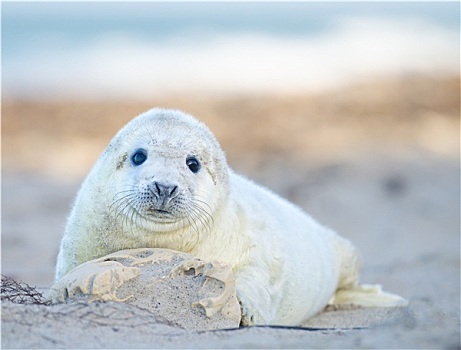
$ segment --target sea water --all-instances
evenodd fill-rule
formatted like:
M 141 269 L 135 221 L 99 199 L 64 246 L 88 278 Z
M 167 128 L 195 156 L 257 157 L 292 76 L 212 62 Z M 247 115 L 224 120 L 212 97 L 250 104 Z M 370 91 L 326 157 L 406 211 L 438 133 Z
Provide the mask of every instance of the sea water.
M 403 74 L 459 74 L 459 3 L 340 2 L 268 3 L 174 3 L 144 2 L 138 3 L 110 2 L 106 3 L 80 2 L 18 3 L 2 3 L 2 93 L 4 98 L 139 98 L 172 93 L 242 93 L 287 92 L 303 90 L 320 91 L 354 81 Z

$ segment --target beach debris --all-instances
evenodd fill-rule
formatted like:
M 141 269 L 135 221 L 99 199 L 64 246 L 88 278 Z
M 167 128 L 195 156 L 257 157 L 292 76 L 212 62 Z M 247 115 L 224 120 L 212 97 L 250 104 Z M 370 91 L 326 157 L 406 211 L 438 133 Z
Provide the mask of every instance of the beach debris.
M 45 298 L 42 293 L 38 291 L 35 287 L 32 287 L 26 283 L 22 282 L 17 282 L 12 278 L 1 274 L 1 289 L 0 291 L 1 301 L 9 301 L 18 304 L 28 304 L 47 305 L 51 304 L 51 301 Z

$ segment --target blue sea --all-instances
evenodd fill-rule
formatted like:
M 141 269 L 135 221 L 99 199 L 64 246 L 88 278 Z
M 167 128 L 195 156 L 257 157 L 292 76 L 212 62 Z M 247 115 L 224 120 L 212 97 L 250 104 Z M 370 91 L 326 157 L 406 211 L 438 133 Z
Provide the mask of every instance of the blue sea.
M 274 92 L 283 93 L 302 90 L 321 91 L 357 81 L 406 74 L 448 75 L 459 74 L 460 4 L 456 2 L 299 2 L 290 3 L 192 2 L 177 3 L 155 2 L 60 2 L 38 3 L 2 2 L 2 94 L 4 98 L 40 99 L 49 98 L 144 98 L 155 95 L 178 93 L 249 93 Z

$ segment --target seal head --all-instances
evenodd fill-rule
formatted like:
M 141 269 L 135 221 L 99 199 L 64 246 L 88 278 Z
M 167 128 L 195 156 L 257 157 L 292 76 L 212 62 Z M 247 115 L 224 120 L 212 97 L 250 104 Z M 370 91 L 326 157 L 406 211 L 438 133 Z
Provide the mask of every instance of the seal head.
M 155 109 L 147 112 L 136 119 L 115 137 L 111 149 L 102 155 L 108 159 L 101 162 L 114 169 L 111 183 L 115 185 L 115 194 L 110 208 L 117 218 L 130 218 L 129 224 L 143 227 L 153 232 L 161 232 L 170 231 L 193 225 L 199 220 L 203 225 L 210 225 L 211 215 L 220 200 L 226 200 L 216 195 L 215 187 L 227 188 L 228 178 L 227 167 L 224 155 L 213 135 L 205 126 L 186 114 Z M 115 166 L 111 162 L 115 151 L 118 155 Z M 226 192 L 218 191 L 225 197 Z M 128 229 L 127 233 L 136 232 Z
M 206 126 L 188 114 L 174 110 L 152 109 L 140 115 L 127 124 L 114 138 L 98 160 L 82 186 L 70 217 L 62 243 L 62 247 L 68 246 L 72 255 L 65 258 L 58 255 L 57 279 L 81 263 L 121 249 L 141 247 L 171 247 L 171 241 L 182 235 L 182 251 L 189 252 L 192 244 L 197 244 L 199 235 L 203 232 L 210 231 L 216 211 L 226 202 L 229 192 L 229 173 L 224 154 L 215 138 Z M 195 238 L 184 236 L 193 234 Z

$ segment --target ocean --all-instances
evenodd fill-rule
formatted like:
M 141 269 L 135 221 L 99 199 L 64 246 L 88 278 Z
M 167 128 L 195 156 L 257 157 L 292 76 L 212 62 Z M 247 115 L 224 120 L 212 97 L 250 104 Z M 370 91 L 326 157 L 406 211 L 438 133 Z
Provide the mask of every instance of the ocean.
M 2 2 L 2 95 L 4 99 L 54 99 L 147 98 L 154 95 L 181 93 L 287 93 L 305 90 L 319 92 L 357 81 L 412 74 L 439 75 L 459 75 L 460 28 L 459 23 L 459 2 L 296 2 L 292 3 L 194 2 L 58 2 L 38 3 Z

